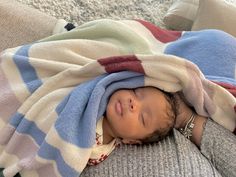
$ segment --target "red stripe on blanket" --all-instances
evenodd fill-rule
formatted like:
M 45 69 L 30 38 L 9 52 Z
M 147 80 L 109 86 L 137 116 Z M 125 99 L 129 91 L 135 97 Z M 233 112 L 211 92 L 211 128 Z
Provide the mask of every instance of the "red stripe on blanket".
M 174 31 L 163 29 L 162 29 L 158 27 L 153 24 L 146 21 L 140 20 L 135 20 L 141 23 L 143 25 L 153 34 L 156 39 L 164 43 L 168 43 L 169 42 L 174 41 L 181 37 L 182 33 L 182 31 Z
M 236 98 L 236 86 L 235 86 L 231 84 L 220 82 L 212 81 L 215 83 L 219 85 L 227 90 Z
M 127 70 L 141 73 L 145 73 L 143 68 L 141 64 L 141 62 L 136 56 L 132 55 L 128 55 L 124 56 L 116 56 L 105 58 L 99 59 L 98 62 L 103 66 L 104 66 L 107 73 L 111 73 L 121 71 Z

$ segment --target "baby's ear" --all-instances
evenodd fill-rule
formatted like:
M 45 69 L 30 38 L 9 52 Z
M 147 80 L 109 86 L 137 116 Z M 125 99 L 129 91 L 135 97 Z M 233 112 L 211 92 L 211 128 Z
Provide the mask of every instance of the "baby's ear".
M 137 144 L 141 144 L 143 143 L 139 140 L 129 139 L 122 139 L 122 141 L 121 139 L 122 143 L 127 144 L 131 144 L 132 145 Z

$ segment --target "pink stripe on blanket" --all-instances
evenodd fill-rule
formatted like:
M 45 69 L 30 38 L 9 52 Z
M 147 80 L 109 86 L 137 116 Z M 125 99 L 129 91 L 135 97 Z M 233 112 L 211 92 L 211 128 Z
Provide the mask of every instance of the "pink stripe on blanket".
M 156 39 L 164 43 L 166 43 L 174 41 L 180 38 L 182 34 L 182 31 L 174 31 L 163 29 L 160 28 L 156 26 L 151 23 L 141 20 L 135 20 L 139 22 L 147 28 L 153 35 Z
M 7 126 L 3 127 L 5 128 L 0 129 L 0 134 L 1 136 L 0 141 L 0 145 L 6 145 L 9 141 L 14 133 L 16 129 L 10 125 L 8 123 Z
M 15 131 L 15 132 L 6 146 L 5 151 L 9 153 L 10 154 L 16 155 L 19 159 L 22 159 L 27 157 L 31 157 L 35 156 L 39 148 L 37 145 L 30 136 L 21 134 Z
M 20 105 L 20 103 L 16 97 L 9 84 L 7 78 L 6 78 L 1 66 L 0 67 L 0 91 L 1 95 L 0 104 L 0 117 L 4 120 L 2 121 L 8 122 L 8 120 L 11 116 L 12 114 L 16 112 L 17 109 Z
M 185 63 L 187 75 L 189 80 L 188 84 L 186 85 L 186 89 L 184 90 L 184 94 L 189 102 L 193 104 L 191 105 L 195 105 L 194 107 L 198 113 L 199 114 L 201 114 L 207 116 L 214 114 L 216 110 L 216 105 L 214 104 L 213 97 L 215 92 L 208 80 L 204 79 L 200 79 L 200 76 L 201 74 L 195 65 L 191 63 L 186 61 Z
M 105 58 L 99 59 L 98 62 L 103 66 L 104 66 L 107 73 L 111 73 L 121 71 L 127 70 L 141 73 L 145 73 L 140 60 L 134 55 L 127 55 L 125 56 L 116 56 Z
M 209 114 L 214 114 L 216 110 L 216 104 L 215 106 L 213 99 L 214 101 L 214 96 L 215 92 L 214 88 L 210 87 L 211 83 L 210 85 L 211 81 L 205 79 L 203 80 L 202 81 L 202 85 L 204 90 L 203 94 L 204 92 L 204 104 L 207 109 Z

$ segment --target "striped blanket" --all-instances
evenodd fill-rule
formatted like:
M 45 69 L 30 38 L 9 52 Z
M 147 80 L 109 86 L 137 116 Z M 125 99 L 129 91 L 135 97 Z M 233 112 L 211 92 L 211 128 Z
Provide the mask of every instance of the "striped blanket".
M 34 43 L 3 51 L 0 56 L 0 166 L 3 170 L 0 175 L 7 177 L 12 176 L 18 173 L 24 177 L 43 177 L 47 176 L 54 177 L 78 177 L 86 165 L 91 153 L 92 147 L 95 142 L 95 134 L 96 122 L 104 113 L 109 96 L 116 90 L 120 88 L 134 88 L 144 86 L 153 86 L 169 92 L 182 91 L 186 98 L 194 107 L 198 114 L 208 116 L 231 131 L 235 131 L 236 121 L 236 101 L 235 97 L 236 85 L 235 77 L 236 45 L 236 39 L 220 31 L 186 32 L 180 32 L 163 30 L 145 21 L 135 20 L 114 21 L 105 19 L 89 22 L 69 32 L 55 35 Z M 226 51 L 215 44 L 217 39 L 231 45 Z M 195 62 L 201 67 L 204 74 L 191 61 Z M 221 67 L 215 69 L 215 64 Z M 206 76 L 214 81 L 209 81 Z

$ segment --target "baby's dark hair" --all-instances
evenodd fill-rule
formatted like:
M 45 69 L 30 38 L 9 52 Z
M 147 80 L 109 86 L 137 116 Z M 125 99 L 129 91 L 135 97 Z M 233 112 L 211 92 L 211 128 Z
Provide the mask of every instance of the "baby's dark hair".
M 161 90 L 162 91 L 164 96 L 168 103 L 167 105 L 166 114 L 166 126 L 163 128 L 159 129 L 155 131 L 151 134 L 145 138 L 140 140 L 142 143 L 143 144 L 148 144 L 157 142 L 163 139 L 171 133 L 174 127 L 177 112 L 176 111 L 176 105 L 174 95 L 171 93 L 166 92 Z

